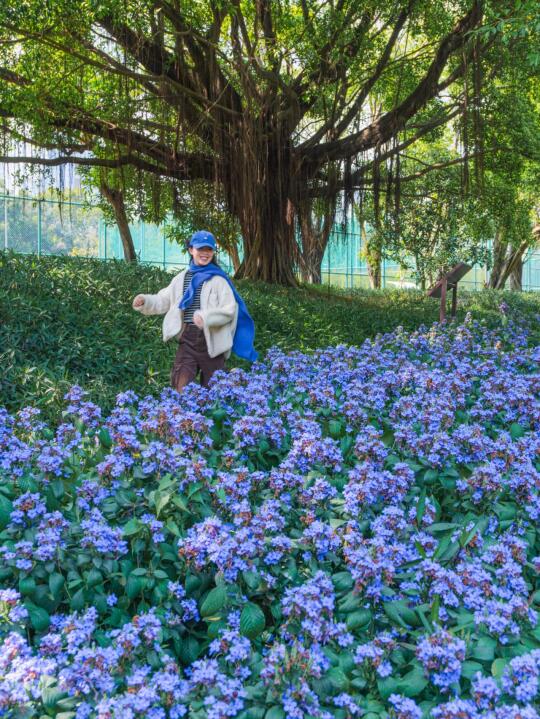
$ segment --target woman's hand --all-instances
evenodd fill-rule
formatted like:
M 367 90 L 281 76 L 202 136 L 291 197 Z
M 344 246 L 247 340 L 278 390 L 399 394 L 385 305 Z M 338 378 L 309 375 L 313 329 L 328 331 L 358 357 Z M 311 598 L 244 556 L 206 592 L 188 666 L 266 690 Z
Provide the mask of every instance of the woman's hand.
M 196 311 L 193 316 L 193 321 L 195 325 L 201 329 L 204 327 L 204 320 L 200 312 Z
M 144 296 L 140 294 L 135 297 L 131 306 L 135 309 L 141 307 L 145 304 Z

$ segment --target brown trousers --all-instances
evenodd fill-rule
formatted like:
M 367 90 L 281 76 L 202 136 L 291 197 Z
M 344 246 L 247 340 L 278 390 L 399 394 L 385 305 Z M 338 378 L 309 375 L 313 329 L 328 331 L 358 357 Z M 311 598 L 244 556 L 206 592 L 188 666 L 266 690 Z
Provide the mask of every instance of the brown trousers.
M 214 372 L 225 367 L 225 355 L 221 354 L 213 358 L 209 357 L 204 331 L 191 323 L 185 324 L 179 339 L 179 345 L 177 350 L 171 375 L 171 386 L 180 392 L 184 386 L 195 380 L 200 370 L 200 382 L 202 386 L 207 387 L 210 379 Z

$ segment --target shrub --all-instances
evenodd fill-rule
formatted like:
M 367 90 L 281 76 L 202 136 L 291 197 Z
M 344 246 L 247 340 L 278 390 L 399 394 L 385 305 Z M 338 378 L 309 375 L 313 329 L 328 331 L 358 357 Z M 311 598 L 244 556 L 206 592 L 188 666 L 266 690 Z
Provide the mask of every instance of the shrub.
M 400 329 L 355 347 L 343 345 L 306 354 L 275 349 L 250 369 L 217 374 L 209 390 L 191 384 L 180 396 L 168 388 L 156 399 L 122 391 L 108 416 L 77 387 L 70 389 L 60 424 L 46 425 L 37 409 L 27 408 L 13 417 L 4 412 L 0 420 L 0 510 L 2 647 L 0 651 L 0 707 L 7 716 L 105 717 L 282 719 L 286 717 L 482 719 L 535 718 L 540 668 L 540 635 L 538 626 L 540 546 L 536 525 L 540 513 L 538 347 L 530 346 L 521 326 L 509 321 L 492 330 L 469 318 L 463 323 L 408 334 Z
M 118 262 L 64 257 L 38 257 L 0 253 L 0 402 L 13 412 L 28 404 L 41 408 L 47 419 L 58 416 L 62 408 L 62 398 L 72 384 L 83 386 L 106 413 L 112 409 L 117 392 L 131 389 L 141 394 L 156 394 L 167 385 L 174 354 L 174 343 L 164 344 L 161 338 L 161 317 L 143 317 L 131 309 L 131 299 L 139 292 L 155 292 L 170 282 L 171 275 L 163 270 Z M 356 291 L 352 294 L 313 287 L 294 289 L 243 281 L 237 283 L 255 320 L 257 349 L 263 354 L 271 347 L 309 352 L 321 347 L 343 343 L 358 345 L 367 338 L 402 327 L 407 331 L 430 324 L 438 318 L 438 303 L 419 292 L 406 290 Z M 540 293 L 521 293 L 476 292 L 463 294 L 458 316 L 462 319 L 467 309 L 493 325 L 500 320 L 499 303 L 503 297 L 512 310 L 527 318 L 538 341 L 539 329 Z M 243 361 L 233 359 L 228 366 L 248 367 Z

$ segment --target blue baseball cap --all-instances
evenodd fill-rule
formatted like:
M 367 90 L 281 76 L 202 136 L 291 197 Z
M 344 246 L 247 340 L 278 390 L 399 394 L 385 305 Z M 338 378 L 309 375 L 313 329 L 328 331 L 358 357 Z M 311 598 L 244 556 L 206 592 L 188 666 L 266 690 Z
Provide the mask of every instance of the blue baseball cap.
M 204 247 L 209 247 L 216 251 L 216 242 L 215 238 L 211 232 L 205 230 L 201 230 L 194 233 L 193 234 L 190 239 L 189 246 L 198 249 Z

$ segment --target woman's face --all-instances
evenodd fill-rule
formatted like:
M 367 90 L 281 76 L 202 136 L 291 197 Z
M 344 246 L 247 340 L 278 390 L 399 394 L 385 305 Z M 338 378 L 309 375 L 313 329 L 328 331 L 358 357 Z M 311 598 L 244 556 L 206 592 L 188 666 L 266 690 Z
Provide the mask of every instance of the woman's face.
M 203 266 L 208 265 L 212 261 L 214 254 L 214 250 L 210 247 L 201 247 L 199 248 L 189 247 L 188 250 L 193 259 L 194 263 L 199 266 Z

